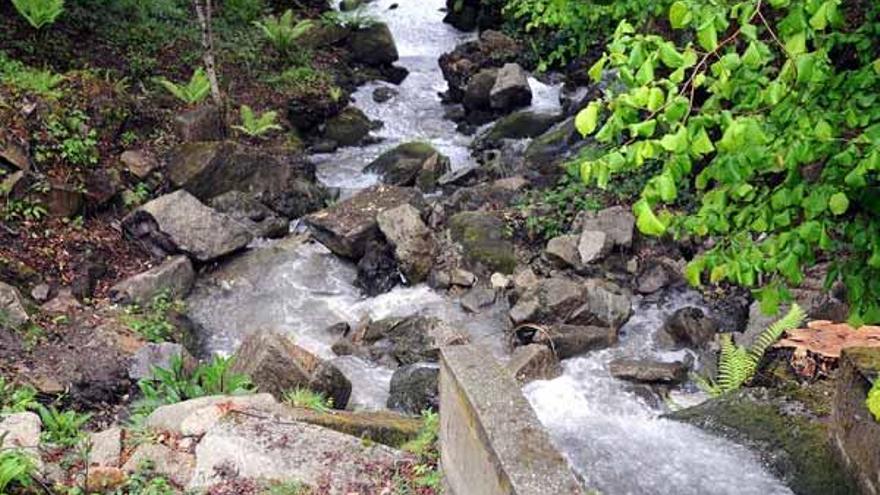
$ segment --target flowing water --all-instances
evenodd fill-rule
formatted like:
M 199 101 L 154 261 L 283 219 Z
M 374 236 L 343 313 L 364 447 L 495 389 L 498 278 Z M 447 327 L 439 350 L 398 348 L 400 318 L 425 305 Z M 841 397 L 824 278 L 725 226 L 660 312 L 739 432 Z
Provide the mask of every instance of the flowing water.
M 556 380 L 535 382 L 526 387 L 527 396 L 554 440 L 588 484 L 607 494 L 781 494 L 790 492 L 765 471 L 750 451 L 686 425 L 659 418 L 664 407 L 641 398 L 627 385 L 609 376 L 607 362 L 618 357 L 650 357 L 673 360 L 683 355 L 653 351 L 653 333 L 675 308 L 699 302 L 696 294 L 674 294 L 661 302 L 639 302 L 633 319 L 624 327 L 620 346 L 565 361 L 563 375 Z M 335 357 L 329 347 L 337 337 L 325 329 L 341 321 L 354 324 L 366 318 L 420 314 L 440 317 L 469 332 L 474 340 L 488 347 L 504 360 L 503 335 L 508 328 L 505 306 L 501 303 L 478 315 L 464 314 L 456 300 L 423 286 L 399 287 L 377 298 L 364 298 L 354 286 L 355 266 L 332 255 L 324 246 L 292 236 L 280 241 L 258 241 L 250 250 L 201 280 L 188 302 L 192 318 L 206 330 L 205 346 L 209 352 L 231 353 L 249 333 L 269 328 L 287 332 L 302 346 L 333 362 L 352 380 L 351 408 L 383 409 L 392 371 L 352 357 Z M 471 164 L 470 138 L 457 133 L 453 123 L 444 119 L 438 93 L 447 89 L 436 59 L 469 37 L 442 23 L 444 0 L 379 0 L 368 5 L 369 12 L 389 24 L 397 42 L 401 64 L 411 72 L 391 101 L 380 104 L 372 101 L 372 90 L 387 83 L 369 83 L 355 92 L 356 105 L 372 119 L 384 121 L 384 127 L 374 133 L 383 141 L 366 147 L 344 148 L 334 153 L 314 156 L 321 181 L 348 194 L 378 182 L 378 178 L 360 170 L 384 151 L 400 143 L 415 140 L 428 141 L 450 158 L 454 169 Z M 531 79 L 536 110 L 559 110 L 558 89 Z M 687 394 L 677 397 L 683 401 L 693 399 Z

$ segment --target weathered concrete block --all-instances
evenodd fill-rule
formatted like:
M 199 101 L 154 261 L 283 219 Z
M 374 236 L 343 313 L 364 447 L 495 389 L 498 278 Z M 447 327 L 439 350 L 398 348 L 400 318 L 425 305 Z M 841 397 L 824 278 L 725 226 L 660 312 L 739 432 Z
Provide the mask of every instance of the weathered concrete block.
M 443 348 L 440 381 L 441 411 L 440 441 L 442 465 L 451 491 L 456 494 L 505 495 L 548 495 L 585 494 L 584 490 L 565 459 L 554 447 L 548 435 L 510 373 L 489 357 L 490 353 L 476 346 L 466 345 Z
M 863 493 L 875 495 L 880 493 L 880 423 L 874 420 L 866 405 L 867 394 L 871 387 L 871 380 L 880 379 L 880 348 L 851 348 L 843 350 L 833 406 L 833 425 L 832 432 L 834 443 L 847 466 L 854 474 Z

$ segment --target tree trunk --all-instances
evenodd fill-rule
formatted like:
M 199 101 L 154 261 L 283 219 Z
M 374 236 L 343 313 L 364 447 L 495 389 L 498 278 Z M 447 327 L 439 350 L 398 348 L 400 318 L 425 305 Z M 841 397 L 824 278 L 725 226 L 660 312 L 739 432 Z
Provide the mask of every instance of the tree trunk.
M 205 68 L 211 87 L 212 98 L 217 106 L 221 108 L 222 114 L 222 99 L 216 73 L 216 68 L 214 54 L 212 23 L 212 0 L 193 0 L 193 2 L 201 29 L 202 34 L 203 60 Z

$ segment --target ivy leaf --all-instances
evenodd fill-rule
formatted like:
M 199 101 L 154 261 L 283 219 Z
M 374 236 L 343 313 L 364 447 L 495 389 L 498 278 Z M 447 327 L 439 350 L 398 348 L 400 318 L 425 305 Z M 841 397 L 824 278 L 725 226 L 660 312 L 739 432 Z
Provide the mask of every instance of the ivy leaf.
M 714 18 L 711 18 L 701 26 L 697 32 L 697 39 L 701 47 L 708 51 L 714 51 L 717 47 L 718 42 L 717 39 L 717 32 L 714 23 Z
M 820 31 L 824 30 L 828 26 L 829 13 L 828 11 L 829 7 L 829 3 L 827 1 L 821 4 L 809 21 L 810 26 L 814 28 L 815 30 Z
M 660 144 L 665 150 L 676 153 L 682 153 L 686 151 L 688 146 L 687 133 L 685 127 L 680 126 L 677 132 L 673 134 L 667 134 L 662 137 L 660 141 Z
M 648 95 L 647 108 L 649 111 L 654 112 L 658 111 L 663 105 L 665 101 L 665 97 L 662 90 L 659 88 L 655 87 L 650 90 Z
M 802 54 L 806 52 L 806 37 L 805 32 L 801 31 L 787 38 L 784 45 L 789 55 L 794 56 Z
M 578 113 L 575 119 L 575 126 L 582 137 L 586 137 L 594 132 L 598 124 L 598 119 L 600 107 L 600 102 L 593 101 L 584 109 Z
M 838 216 L 844 214 L 848 209 L 849 205 L 849 201 L 845 193 L 839 192 L 831 196 L 828 206 L 830 210 L 833 214 Z
M 656 186 L 661 199 L 665 202 L 674 201 L 677 195 L 677 191 L 674 180 L 667 174 L 665 173 L 656 177 Z
M 651 119 L 646 121 L 635 124 L 631 124 L 629 127 L 632 136 L 647 137 L 651 137 L 654 133 L 657 123 L 655 119 Z
M 637 219 L 637 226 L 642 233 L 653 236 L 660 236 L 665 232 L 668 225 L 660 220 L 654 213 L 646 200 L 642 199 L 632 206 Z
M 592 65 L 588 71 L 588 74 L 592 81 L 597 82 L 601 81 L 602 72 L 607 61 L 607 56 L 603 55 L 599 60 Z
M 692 19 L 692 15 L 689 8 L 687 6 L 683 1 L 677 1 L 670 6 L 669 15 L 669 20 L 673 29 L 680 29 L 686 26 Z
M 659 51 L 660 59 L 667 67 L 675 69 L 684 66 L 685 62 L 684 56 L 675 49 L 674 45 L 670 42 L 665 42 L 660 45 Z
M 654 64 L 652 59 L 648 57 L 648 59 L 644 61 L 635 75 L 635 79 L 638 84 L 643 86 L 654 80 Z
M 670 101 L 663 114 L 665 120 L 669 123 L 675 123 L 682 119 L 687 111 L 689 104 L 689 100 L 682 96 L 675 96 L 672 101 Z
M 697 156 L 702 156 L 712 152 L 716 149 L 714 147 L 704 127 L 700 129 L 691 139 L 690 152 Z

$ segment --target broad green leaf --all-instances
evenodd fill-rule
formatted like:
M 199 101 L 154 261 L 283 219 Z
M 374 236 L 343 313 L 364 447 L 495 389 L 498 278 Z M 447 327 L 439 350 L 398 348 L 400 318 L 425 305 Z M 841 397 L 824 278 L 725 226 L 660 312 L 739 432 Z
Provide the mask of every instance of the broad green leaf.
M 682 1 L 676 1 L 671 6 L 669 12 L 669 20 L 673 29 L 680 29 L 686 26 L 692 20 L 692 15 L 687 5 Z
M 594 82 L 598 82 L 601 80 L 602 72 L 607 61 L 607 56 L 602 56 L 599 60 L 592 65 L 588 71 L 588 75 Z
M 636 74 L 635 79 L 638 84 L 643 86 L 654 80 L 654 64 L 652 59 L 648 57 L 648 59 L 644 61 L 639 69 Z
M 838 216 L 844 214 L 848 210 L 849 206 L 849 200 L 846 194 L 842 192 L 838 192 L 830 197 L 828 206 L 830 210 L 833 214 Z
M 701 47 L 708 51 L 714 51 L 717 47 L 718 42 L 717 37 L 717 33 L 714 22 L 714 19 L 710 19 L 700 27 L 697 33 L 697 40 Z
M 661 108 L 665 102 L 665 97 L 663 92 L 660 88 L 654 87 L 649 91 L 647 103 L 647 109 L 652 112 L 656 112 Z
M 578 113 L 575 119 L 575 126 L 581 135 L 585 137 L 593 133 L 598 125 L 598 121 L 599 111 L 601 106 L 599 102 L 594 101 L 589 103 L 587 107 Z
M 659 236 L 665 233 L 668 225 L 663 222 L 655 215 L 650 206 L 643 198 L 632 207 L 637 218 L 637 226 L 642 233 L 653 236 Z
M 676 50 L 674 45 L 670 42 L 665 42 L 660 45 L 659 51 L 660 59 L 667 67 L 675 69 L 684 66 L 685 62 L 684 56 Z
M 676 153 L 683 153 L 687 151 L 688 141 L 686 128 L 680 125 L 677 132 L 673 134 L 667 134 L 662 137 L 660 141 L 660 144 L 665 150 Z
M 690 150 L 693 155 L 701 156 L 713 152 L 715 148 L 711 141 L 705 128 L 701 128 L 691 139 Z
M 629 126 L 631 135 L 641 137 L 650 137 L 654 134 L 657 123 L 655 119 L 650 119 L 650 120 L 642 122 L 636 124 L 632 124 Z
M 672 123 L 679 121 L 686 114 L 689 104 L 689 100 L 682 96 L 675 96 L 666 108 L 663 114 L 664 117 L 667 122 Z
M 816 30 L 821 31 L 827 27 L 829 18 L 828 12 L 829 4 L 827 1 L 821 4 L 809 21 L 810 26 Z
M 789 55 L 794 56 L 802 54 L 806 52 L 806 33 L 802 31 L 793 35 L 786 39 L 784 45 Z

